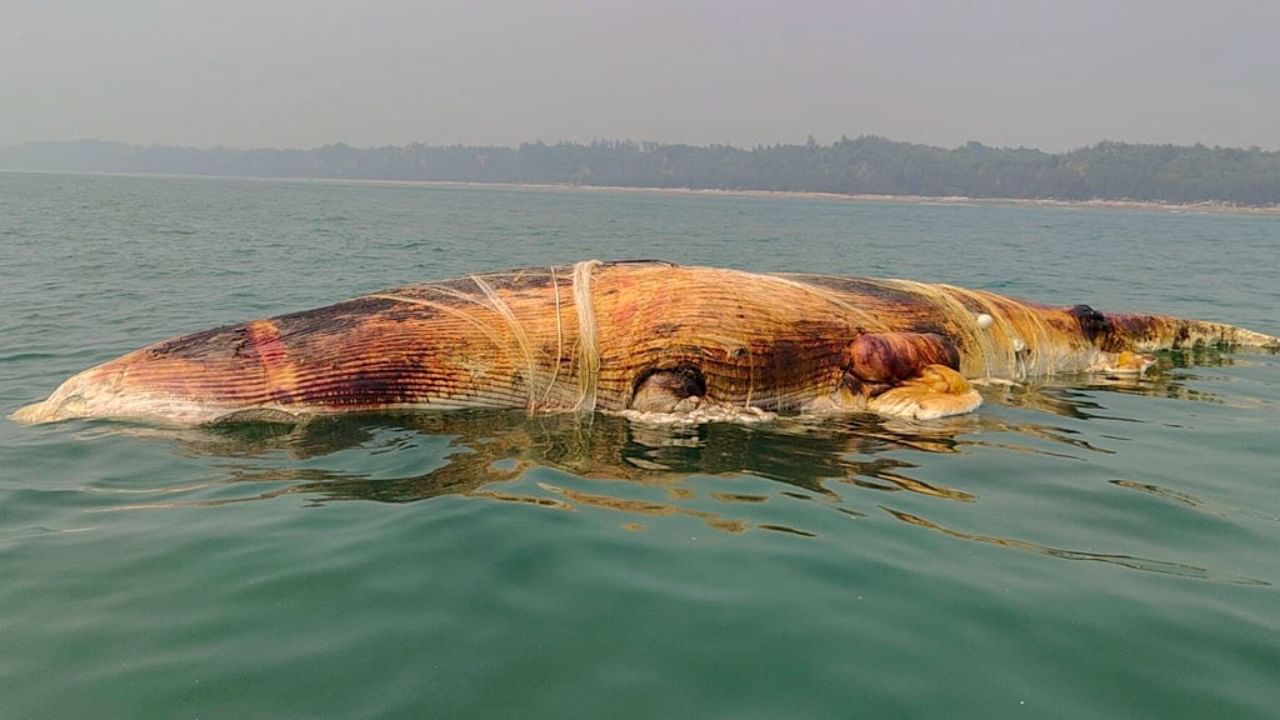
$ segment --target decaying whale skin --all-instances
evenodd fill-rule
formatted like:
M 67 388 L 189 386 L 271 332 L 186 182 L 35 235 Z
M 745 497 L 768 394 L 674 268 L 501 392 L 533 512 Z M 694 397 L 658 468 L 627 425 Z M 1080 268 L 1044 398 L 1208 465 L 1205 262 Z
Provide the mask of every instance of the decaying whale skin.
M 924 419 L 971 411 L 982 402 L 967 380 L 1090 371 L 1141 373 L 1152 362 L 1146 351 L 1203 344 L 1280 345 L 1273 337 L 1222 324 L 1151 315 L 1103 314 L 1087 306 L 1051 307 L 975 290 L 916 282 L 794 274 L 766 274 L 647 261 L 605 263 L 589 261 L 570 266 L 531 268 L 400 287 L 317 309 L 227 326 L 159 342 L 73 376 L 43 401 L 20 409 L 11 417 L 26 424 L 76 418 L 105 418 L 182 425 L 241 420 L 277 420 L 361 410 L 523 407 L 532 412 L 600 411 L 675 414 L 868 411 Z

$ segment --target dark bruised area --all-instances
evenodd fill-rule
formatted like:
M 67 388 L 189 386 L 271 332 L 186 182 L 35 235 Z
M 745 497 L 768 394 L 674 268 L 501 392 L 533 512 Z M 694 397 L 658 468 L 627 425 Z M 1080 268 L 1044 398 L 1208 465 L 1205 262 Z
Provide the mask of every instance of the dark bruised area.
M 373 317 L 377 316 L 392 321 L 407 319 L 426 319 L 436 312 L 432 308 L 398 302 L 388 298 L 364 297 L 320 308 L 278 316 L 272 319 L 281 338 L 316 333 L 329 333 L 346 330 L 369 321 Z
M 382 405 L 410 403 L 418 399 L 414 390 L 407 383 L 411 377 L 397 373 L 384 372 L 358 372 L 348 376 L 336 393 L 325 399 L 332 404 L 340 405 L 344 402 L 359 405 Z
M 901 330 L 916 333 L 946 335 L 950 332 L 945 319 L 940 316 L 936 299 L 927 297 L 914 290 L 897 287 L 889 282 L 865 278 L 816 275 L 797 275 L 792 278 L 813 286 L 836 291 L 843 294 L 856 305 L 869 312 L 882 313 L 895 317 Z M 982 308 L 975 303 L 973 312 L 982 312 Z
M 1105 342 L 1112 332 L 1111 324 L 1105 315 L 1086 304 L 1079 304 L 1072 307 L 1067 311 L 1076 321 L 1082 334 L 1093 344 L 1100 345 Z
M 1087 305 L 1081 304 L 1068 308 L 1067 313 L 1075 319 L 1081 332 L 1095 347 L 1108 352 L 1120 352 L 1132 349 L 1135 343 L 1159 340 L 1162 335 L 1170 329 L 1168 319 L 1147 315 L 1104 314 Z M 1171 346 L 1176 348 L 1187 344 L 1190 339 L 1189 329 L 1182 324 L 1172 333 Z
M 234 348 L 244 344 L 248 335 L 247 323 L 226 325 L 160 342 L 146 351 L 150 358 L 169 357 L 184 359 L 195 359 L 207 357 L 211 349 L 234 352 Z
M 1111 332 L 1110 341 L 1102 348 L 1111 351 L 1119 351 L 1129 349 L 1136 343 L 1149 343 L 1158 341 L 1161 337 L 1165 338 L 1170 348 L 1177 348 L 1192 344 L 1189 328 L 1185 325 L 1158 316 L 1117 314 L 1108 316 Z
M 912 292 L 896 288 L 868 279 L 818 275 L 797 275 L 789 277 L 807 284 L 839 291 L 855 297 L 870 297 L 887 304 L 904 307 L 919 306 L 922 301 L 920 296 Z
M 318 333 L 333 333 L 349 329 L 368 321 L 370 317 L 377 316 L 394 321 L 400 319 L 422 319 L 434 312 L 431 308 L 408 305 L 384 298 L 360 298 L 320 308 L 277 316 L 271 320 L 281 338 Z M 227 325 L 162 342 L 149 349 L 152 357 L 169 357 L 181 359 L 197 359 L 228 352 L 236 356 L 243 356 L 251 339 L 247 322 Z
M 896 333 L 864 334 L 854 341 L 850 349 L 850 372 L 863 382 L 874 383 L 893 383 L 915 376 L 924 366 L 936 364 L 958 369 L 960 360 L 959 351 L 950 339 L 936 334 Z
M 365 297 L 315 309 L 280 315 L 270 320 L 280 340 L 315 335 L 335 335 L 369 322 L 372 317 L 391 322 L 427 319 L 436 312 L 433 308 L 397 302 L 391 299 Z M 148 350 L 149 357 L 188 360 L 206 360 L 219 357 L 238 358 L 251 358 L 255 339 L 248 323 L 237 323 L 199 332 L 160 342 Z

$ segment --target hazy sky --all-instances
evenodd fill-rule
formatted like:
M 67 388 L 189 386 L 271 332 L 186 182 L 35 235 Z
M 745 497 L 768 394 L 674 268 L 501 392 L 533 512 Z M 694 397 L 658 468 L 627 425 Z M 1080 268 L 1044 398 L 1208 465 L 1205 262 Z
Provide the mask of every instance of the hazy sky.
M 358 146 L 409 142 L 511 144 L 529 140 L 613 138 L 745 145 L 868 133 L 949 146 L 968 141 L 1062 150 L 1106 139 L 1280 148 L 1280 2 L 1080 0 L 729 1 L 724 2 L 516 0 L 484 1 L 206 0 L 0 0 L 0 145 L 31 140 L 98 138 L 138 143 L 307 147 L 340 140 Z

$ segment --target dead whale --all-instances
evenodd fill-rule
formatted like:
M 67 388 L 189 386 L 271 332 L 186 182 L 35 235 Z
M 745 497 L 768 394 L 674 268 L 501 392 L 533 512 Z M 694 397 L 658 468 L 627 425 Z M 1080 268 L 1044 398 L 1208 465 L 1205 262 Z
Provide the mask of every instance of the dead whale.
M 583 262 L 568 266 L 529 268 L 406 286 L 311 310 L 219 327 L 153 344 L 72 376 L 45 400 L 19 409 L 10 417 L 25 424 L 94 417 L 178 426 L 233 421 L 286 421 L 350 411 L 521 407 L 532 413 L 596 411 L 704 419 L 761 417 L 766 413 L 839 413 L 865 411 L 925 420 L 972 411 L 982 403 L 970 380 L 1013 380 L 1069 372 L 1141 373 L 1155 361 L 1148 351 L 1203 345 L 1280 346 L 1280 339 L 1229 325 L 1163 316 L 1102 313 L 1086 305 L 1053 307 L 976 290 L 910 281 L 803 274 L 766 274 L 653 261 Z

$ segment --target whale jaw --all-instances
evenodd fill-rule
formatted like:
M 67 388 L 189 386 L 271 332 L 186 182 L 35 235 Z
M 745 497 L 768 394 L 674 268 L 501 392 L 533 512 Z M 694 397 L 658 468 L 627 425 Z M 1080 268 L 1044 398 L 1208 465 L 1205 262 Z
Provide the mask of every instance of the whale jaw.
M 116 360 L 86 370 L 69 378 L 44 400 L 23 406 L 9 415 L 9 419 L 23 425 L 46 424 L 78 419 L 98 419 L 132 421 L 163 425 L 195 425 L 210 421 L 229 412 L 226 408 L 178 396 L 154 393 L 127 386 L 124 379 L 128 365 Z

